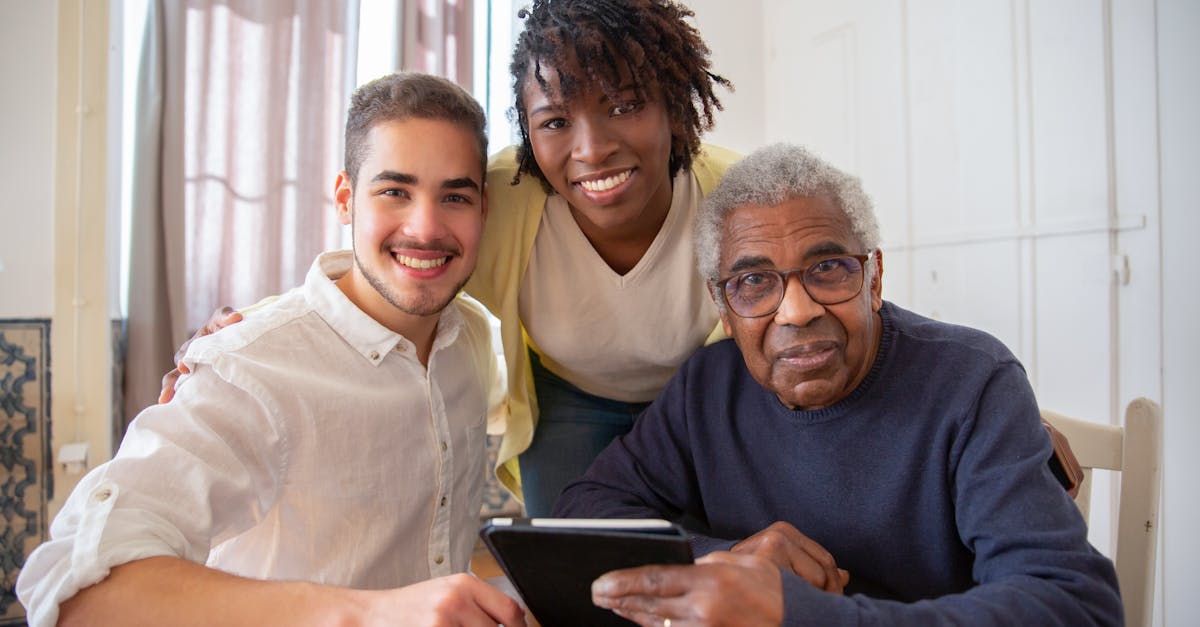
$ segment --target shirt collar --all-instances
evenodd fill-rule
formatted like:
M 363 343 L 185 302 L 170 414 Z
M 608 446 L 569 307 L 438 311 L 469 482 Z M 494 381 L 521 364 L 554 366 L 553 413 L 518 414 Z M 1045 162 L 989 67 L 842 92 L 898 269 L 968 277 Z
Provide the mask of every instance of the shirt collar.
M 416 359 L 415 345 L 408 339 L 384 326 L 357 307 L 334 283 L 352 269 L 353 263 L 353 252 L 349 250 L 321 253 L 314 261 L 306 277 L 304 285 L 307 300 L 314 311 L 324 319 L 333 330 L 373 365 L 378 365 L 388 353 L 395 350 Z M 432 348 L 433 353 L 455 341 L 463 324 L 462 315 L 452 301 L 441 313 Z

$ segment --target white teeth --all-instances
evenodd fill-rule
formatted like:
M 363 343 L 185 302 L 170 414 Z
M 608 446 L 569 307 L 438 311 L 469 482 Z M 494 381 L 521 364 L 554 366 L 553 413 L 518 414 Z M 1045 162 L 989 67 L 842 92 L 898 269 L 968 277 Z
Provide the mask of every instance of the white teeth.
M 412 268 L 422 270 L 429 269 L 441 266 L 445 264 L 448 258 L 446 257 L 441 257 L 434 259 L 420 259 L 402 255 L 396 255 L 396 259 L 403 265 Z
M 627 170 L 622 173 L 599 180 L 581 181 L 580 185 L 586 190 L 594 192 L 601 192 L 611 190 L 627 180 L 631 174 L 631 170 Z

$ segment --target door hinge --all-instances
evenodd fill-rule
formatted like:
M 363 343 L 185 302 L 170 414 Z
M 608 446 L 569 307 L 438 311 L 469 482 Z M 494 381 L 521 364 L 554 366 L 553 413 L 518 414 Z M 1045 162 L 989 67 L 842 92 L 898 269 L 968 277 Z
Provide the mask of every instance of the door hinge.
M 1112 264 L 1113 278 L 1118 286 L 1124 286 L 1129 284 L 1130 280 L 1130 262 L 1128 254 L 1117 254 L 1112 256 Z

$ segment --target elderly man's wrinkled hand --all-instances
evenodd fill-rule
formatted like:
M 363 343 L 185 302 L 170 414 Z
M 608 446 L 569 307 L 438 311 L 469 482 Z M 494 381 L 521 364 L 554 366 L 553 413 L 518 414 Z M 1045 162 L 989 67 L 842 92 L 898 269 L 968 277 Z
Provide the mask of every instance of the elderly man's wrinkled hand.
M 678 566 L 657 565 L 614 571 L 599 577 L 592 585 L 593 603 L 645 627 L 734 626 L 776 626 L 782 624 L 783 614 L 782 578 L 779 568 L 768 559 L 756 555 L 716 552 L 699 559 L 694 565 Z
M 731 548 L 734 553 L 759 555 L 773 562 L 777 567 L 791 571 L 816 587 L 825 591 L 840 594 L 849 580 L 849 574 L 846 570 L 838 568 L 833 555 L 821 545 L 802 533 L 789 523 L 778 521 Z

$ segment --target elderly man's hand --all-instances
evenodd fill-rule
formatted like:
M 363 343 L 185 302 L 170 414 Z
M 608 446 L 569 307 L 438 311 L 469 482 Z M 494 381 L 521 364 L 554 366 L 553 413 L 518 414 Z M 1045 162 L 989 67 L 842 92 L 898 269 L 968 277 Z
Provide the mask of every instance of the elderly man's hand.
M 776 626 L 782 624 L 784 608 L 780 569 L 768 559 L 756 555 L 715 552 L 698 560 L 694 565 L 678 566 L 657 565 L 613 571 L 598 578 L 592 585 L 593 602 L 645 627 L 728 626 Z
M 799 531 L 789 523 L 778 521 L 732 547 L 732 553 L 758 555 L 770 560 L 778 567 L 793 572 L 817 588 L 840 595 L 849 580 L 849 572 L 838 567 L 832 554 L 819 544 Z

